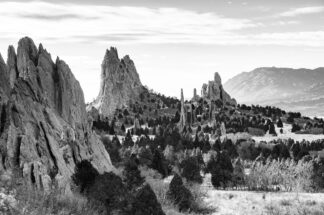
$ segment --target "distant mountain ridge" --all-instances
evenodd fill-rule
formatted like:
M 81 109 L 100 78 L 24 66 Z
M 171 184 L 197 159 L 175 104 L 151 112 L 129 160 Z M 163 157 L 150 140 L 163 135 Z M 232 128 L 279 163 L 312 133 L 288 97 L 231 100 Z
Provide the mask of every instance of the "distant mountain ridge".
M 313 70 L 303 68 L 299 69 L 268 67 L 261 67 L 249 72 L 243 72 L 229 80 L 225 83 L 224 87 L 228 93 L 236 99 L 239 103 L 268 105 L 272 105 L 280 107 L 289 111 L 298 111 L 306 115 L 313 116 L 324 116 L 324 112 L 323 108 L 324 102 L 324 67 L 320 67 Z

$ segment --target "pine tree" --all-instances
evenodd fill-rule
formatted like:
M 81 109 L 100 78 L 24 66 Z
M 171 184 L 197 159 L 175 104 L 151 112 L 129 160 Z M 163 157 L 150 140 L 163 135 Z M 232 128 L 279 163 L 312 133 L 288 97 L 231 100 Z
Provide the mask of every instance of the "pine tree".
M 142 185 L 144 183 L 144 179 L 140 174 L 140 172 L 137 166 L 135 161 L 130 159 L 126 162 L 125 167 L 123 172 L 124 180 L 123 180 L 127 188 L 131 191 Z

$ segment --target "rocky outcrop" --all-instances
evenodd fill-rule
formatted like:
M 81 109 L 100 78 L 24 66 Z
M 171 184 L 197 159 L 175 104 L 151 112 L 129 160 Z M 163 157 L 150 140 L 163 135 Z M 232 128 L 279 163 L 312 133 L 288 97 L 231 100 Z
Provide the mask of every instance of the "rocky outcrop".
M 186 114 L 186 109 L 184 104 L 184 100 L 183 89 L 181 89 L 181 107 L 180 114 L 179 127 L 180 131 L 184 131 L 183 130 L 187 124 L 186 116 L 187 112 Z
M 202 88 L 201 93 L 202 98 L 209 99 L 207 100 L 215 101 L 219 100 L 223 102 L 225 104 L 235 105 L 237 104 L 234 98 L 233 100 L 228 93 L 224 90 L 221 79 L 220 75 L 216 72 L 214 75 L 214 79 L 213 81 L 209 81 L 208 84 L 203 84 Z
M 61 187 L 66 187 L 71 176 L 74 172 L 75 164 L 85 159 L 90 161 L 99 172 L 110 171 L 114 169 L 111 163 L 110 158 L 99 138 L 91 129 L 87 116 L 83 92 L 79 83 L 75 78 L 67 64 L 58 58 L 53 62 L 51 56 L 41 45 L 37 48 L 32 40 L 26 37 L 20 40 L 18 44 L 17 55 L 11 45 L 8 50 L 8 59 L 6 67 L 1 57 L 0 61 L 0 106 L 0 172 L 4 171 L 11 172 L 18 169 L 26 180 L 40 188 L 48 188 L 52 181 L 57 181 Z
M 89 108 L 94 107 L 98 109 L 100 114 L 105 117 L 109 117 L 114 113 L 117 108 L 127 107 L 131 102 L 139 99 L 139 96 L 143 89 L 140 79 L 135 67 L 134 63 L 128 55 L 119 60 L 118 53 L 116 48 L 110 48 L 110 50 L 107 50 L 103 61 L 101 67 L 101 83 L 100 92 L 96 100 L 91 104 Z
M 193 96 L 192 100 L 194 101 L 198 101 L 199 100 L 199 96 L 197 94 L 197 90 L 195 87 L 193 91 Z

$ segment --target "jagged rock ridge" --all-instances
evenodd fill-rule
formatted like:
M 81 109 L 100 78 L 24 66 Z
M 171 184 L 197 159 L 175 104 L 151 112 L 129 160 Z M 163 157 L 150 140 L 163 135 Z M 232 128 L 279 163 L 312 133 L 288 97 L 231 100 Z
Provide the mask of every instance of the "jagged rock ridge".
M 109 117 L 114 113 L 117 108 L 121 108 L 126 107 L 130 104 L 130 102 L 138 100 L 139 96 L 143 89 L 143 87 L 138 74 L 136 70 L 135 65 L 128 55 L 119 60 L 117 49 L 115 48 L 110 48 L 110 50 L 107 50 L 103 61 L 101 67 L 101 83 L 100 92 L 97 98 L 88 108 L 93 107 L 97 108 L 100 114 L 105 117 Z
M 224 89 L 222 83 L 221 78 L 218 72 L 217 71 L 214 75 L 214 80 L 208 82 L 208 84 L 203 84 L 201 92 L 201 97 L 208 100 L 215 101 L 219 100 L 223 102 L 225 104 L 236 105 L 236 100 L 230 97 L 230 96 Z M 193 96 L 196 97 L 196 95 Z
M 114 170 L 109 155 L 96 134 L 92 132 L 91 124 L 88 120 L 83 92 L 78 81 L 77 81 L 66 63 L 58 58 L 53 62 L 50 55 L 40 44 L 38 49 L 30 38 L 24 37 L 18 43 L 17 55 L 13 46 L 9 46 L 7 66 L 0 56 L 0 172 L 4 171 L 10 173 L 13 169 L 18 169 L 26 180 L 40 188 L 47 188 L 54 179 L 64 188 L 74 171 L 75 164 L 82 160 L 87 159 L 101 172 Z

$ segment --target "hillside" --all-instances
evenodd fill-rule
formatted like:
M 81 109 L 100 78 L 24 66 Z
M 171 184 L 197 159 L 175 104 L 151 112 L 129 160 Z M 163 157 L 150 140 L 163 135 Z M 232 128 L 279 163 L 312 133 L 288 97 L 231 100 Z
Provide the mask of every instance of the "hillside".
M 298 111 L 305 115 L 314 116 L 323 116 L 324 112 L 322 109 L 324 102 L 324 68 L 318 68 L 313 70 L 307 69 L 275 68 L 277 67 L 266 67 L 262 68 L 258 68 L 250 72 L 243 72 L 229 80 L 225 83 L 224 87 L 239 103 L 267 105 L 273 105 L 289 111 Z

